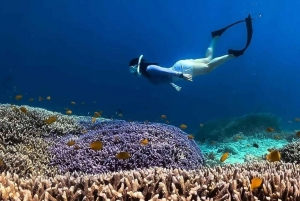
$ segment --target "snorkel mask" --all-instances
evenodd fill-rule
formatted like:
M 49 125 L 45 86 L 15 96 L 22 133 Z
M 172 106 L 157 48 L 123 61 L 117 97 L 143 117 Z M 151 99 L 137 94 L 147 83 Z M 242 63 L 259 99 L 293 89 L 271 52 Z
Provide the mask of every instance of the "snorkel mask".
M 138 62 L 138 64 L 132 66 L 131 65 L 129 69 L 130 73 L 137 73 L 138 76 L 141 76 L 140 69 L 140 65 L 143 55 L 140 55 Z

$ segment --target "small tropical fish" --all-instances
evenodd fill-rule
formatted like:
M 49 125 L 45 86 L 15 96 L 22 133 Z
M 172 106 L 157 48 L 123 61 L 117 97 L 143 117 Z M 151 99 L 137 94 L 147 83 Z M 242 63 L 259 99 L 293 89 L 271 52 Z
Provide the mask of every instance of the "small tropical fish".
M 275 150 L 271 151 L 267 156 L 266 154 L 266 159 L 271 162 L 280 161 L 281 157 L 281 155 L 279 151 L 278 150 Z
M 228 158 L 229 154 L 227 151 L 226 153 L 224 153 L 220 159 L 220 162 L 223 162 Z
M 275 135 L 274 138 L 278 140 L 281 139 L 280 136 L 281 135 Z
M 141 140 L 140 143 L 142 145 L 147 145 L 149 142 L 149 140 L 145 138 L 146 139 Z
M 27 113 L 27 109 L 24 107 L 20 107 L 20 111 L 24 112 L 22 113 Z
M 201 122 L 200 127 L 203 127 L 203 124 Z
M 87 130 L 83 130 L 82 133 L 84 133 L 84 134 L 88 132 Z
M 76 141 L 75 143 L 75 140 L 71 140 L 67 142 L 68 147 L 69 146 L 71 146 L 75 145 Z
M 253 147 L 258 148 L 259 148 L 259 145 L 257 143 L 253 143 Z
M 295 118 L 295 122 L 300 122 L 300 118 Z
M 21 95 L 16 95 L 15 98 L 15 100 L 21 100 L 23 97 L 23 95 L 19 94 Z
M 183 124 L 182 125 L 181 123 L 180 128 L 184 130 L 185 129 L 187 128 L 187 125 Z
M 300 137 L 300 131 L 297 131 L 296 133 L 296 137 Z
M 161 119 L 166 119 L 166 115 L 161 115 Z
M 46 97 L 47 100 L 51 100 L 51 97 L 49 96 Z
M 57 117 L 55 116 L 51 116 L 49 117 L 45 120 L 43 121 L 47 124 L 51 124 L 55 122 L 56 120 L 57 122 Z
M 94 123 L 97 119 L 98 118 L 94 117 L 92 119 L 92 123 Z
M 33 102 L 34 100 L 34 98 L 30 98 L 29 101 L 29 102 Z
M 123 112 L 121 111 L 123 110 L 119 109 L 116 111 L 116 115 L 120 117 L 122 117 Z
M 94 112 L 94 117 L 100 117 L 102 115 L 98 112 Z
M 119 159 L 125 159 L 123 160 L 130 158 L 130 154 L 127 152 L 120 152 L 116 154 L 116 158 Z
M 251 181 L 251 185 L 250 189 L 253 190 L 254 190 L 260 187 L 261 185 L 263 180 L 261 178 L 257 177 L 253 178 Z
M 166 125 L 167 124 L 169 124 L 171 123 L 167 120 L 165 120 Z
M 74 105 L 77 103 L 73 101 L 72 102 L 71 100 L 71 104 Z
M 72 111 L 71 110 L 67 110 L 66 113 L 66 114 L 71 115 L 72 113 Z
M 194 139 L 194 136 L 191 134 L 189 134 L 188 137 L 188 139 Z
M 39 96 L 38 99 L 39 101 L 43 101 L 44 99 L 44 98 Z
M 97 151 L 102 149 L 103 147 L 103 143 L 101 141 L 97 140 L 98 141 L 94 141 L 90 143 L 90 148 L 93 150 Z
M 270 127 L 269 127 L 265 130 L 268 132 L 273 132 L 274 130 L 274 128 Z

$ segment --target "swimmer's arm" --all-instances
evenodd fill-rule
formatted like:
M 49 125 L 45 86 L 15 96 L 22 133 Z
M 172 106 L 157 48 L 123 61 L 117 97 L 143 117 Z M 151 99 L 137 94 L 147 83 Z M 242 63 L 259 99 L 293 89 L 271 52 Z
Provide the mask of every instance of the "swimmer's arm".
M 150 75 L 167 75 L 175 77 L 179 77 L 181 78 L 183 77 L 183 73 L 181 72 L 175 71 L 169 68 L 164 68 L 159 66 L 153 65 L 149 65 L 146 70 Z

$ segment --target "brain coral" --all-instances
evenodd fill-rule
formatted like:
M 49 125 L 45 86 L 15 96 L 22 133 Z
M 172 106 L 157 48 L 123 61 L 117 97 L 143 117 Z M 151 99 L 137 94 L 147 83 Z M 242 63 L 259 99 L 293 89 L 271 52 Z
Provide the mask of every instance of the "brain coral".
M 194 169 L 201 167 L 204 163 L 204 158 L 199 148 L 194 140 L 188 139 L 187 134 L 176 127 L 163 124 L 153 123 L 143 123 L 114 120 L 95 124 L 88 133 L 78 136 L 74 135 L 70 135 L 59 138 L 53 143 L 49 150 L 52 156 L 51 164 L 59 167 L 61 172 L 71 171 L 69 172 L 77 171 L 94 174 L 112 171 L 129 170 L 138 168 L 159 167 L 173 168 Z M 97 140 L 103 141 L 103 149 L 99 151 L 90 149 L 90 143 Z M 124 160 L 115 158 L 116 154 L 121 151 L 125 151 L 131 154 L 131 158 Z M 143 145 L 139 142 L 146 138 L 150 141 L 147 145 Z M 67 142 L 71 140 L 75 140 L 76 144 L 68 147 Z

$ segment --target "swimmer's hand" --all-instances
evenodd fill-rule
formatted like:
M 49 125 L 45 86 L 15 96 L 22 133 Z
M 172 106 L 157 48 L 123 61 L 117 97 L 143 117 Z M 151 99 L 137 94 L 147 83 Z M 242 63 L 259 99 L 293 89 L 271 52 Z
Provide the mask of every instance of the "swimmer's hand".
M 193 81 L 192 76 L 193 75 L 187 74 L 183 74 L 183 77 L 182 78 L 187 81 Z

